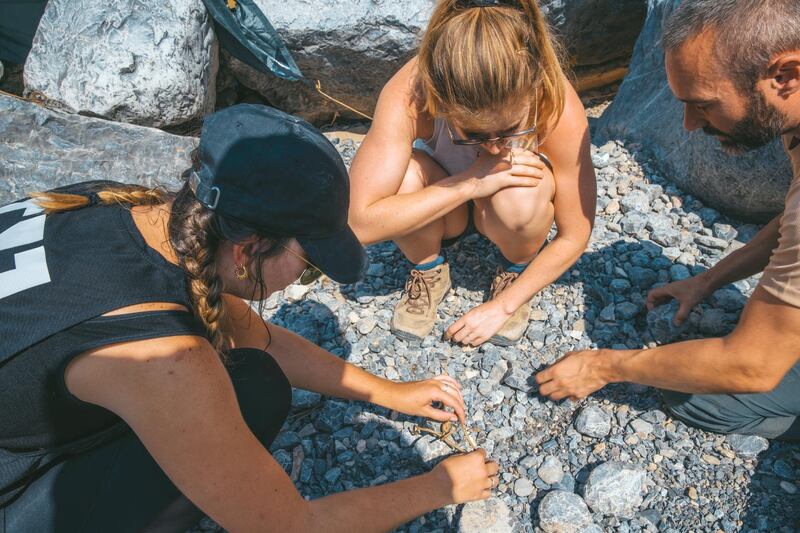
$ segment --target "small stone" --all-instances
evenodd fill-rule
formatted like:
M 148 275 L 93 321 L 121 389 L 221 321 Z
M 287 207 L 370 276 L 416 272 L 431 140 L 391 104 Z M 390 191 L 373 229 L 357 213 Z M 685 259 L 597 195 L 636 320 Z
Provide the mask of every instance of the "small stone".
M 705 246 L 712 249 L 721 250 L 726 250 L 728 247 L 728 242 L 722 239 L 717 238 L 709 236 L 701 235 L 696 235 L 695 238 L 695 242 L 700 245 Z
M 357 323 L 356 327 L 358 331 L 361 335 L 367 335 L 377 326 L 377 322 L 375 318 L 370 317 L 366 317 L 360 319 Z
M 638 418 L 631 421 L 630 424 L 631 427 L 637 435 L 641 438 L 645 438 L 650 435 L 653 431 L 653 426 L 652 424 L 641 419 Z
M 720 460 L 716 457 L 706 454 L 705 453 L 702 457 L 703 460 L 707 463 L 715 466 L 720 464 Z
M 742 435 L 732 434 L 727 436 L 727 441 L 732 449 L 741 457 L 748 459 L 752 459 L 756 457 L 762 452 L 768 449 L 769 443 L 765 438 L 753 435 Z
M 510 371 L 505 376 L 502 381 L 503 384 L 513 389 L 527 393 L 530 392 L 534 385 L 534 377 L 530 371 L 524 370 L 517 364 L 513 364 Z
M 653 339 L 660 344 L 667 344 L 672 342 L 687 330 L 688 326 L 685 322 L 679 326 L 674 325 L 674 317 L 679 307 L 678 301 L 673 300 L 669 304 L 658 306 L 647 313 L 647 322 L 649 331 Z
M 697 491 L 695 487 L 689 487 L 687 491 L 687 493 L 688 497 L 692 500 L 697 500 L 698 496 L 698 495 Z
M 292 302 L 301 300 L 309 291 L 312 287 L 309 285 L 294 284 L 287 287 L 284 291 L 284 296 L 287 300 Z
M 596 438 L 600 438 L 605 436 L 611 431 L 611 416 L 598 407 L 590 405 L 583 408 L 575 419 L 575 429 L 581 434 Z
M 615 199 L 610 201 L 604 210 L 607 215 L 613 215 L 619 212 L 620 210 L 620 204 L 618 200 Z
M 623 197 L 620 201 L 620 205 L 623 213 L 636 212 L 645 213 L 650 211 L 649 198 L 645 192 L 637 189 L 632 191 Z
M 718 223 L 714 223 L 712 228 L 714 237 L 725 240 L 725 241 L 729 242 L 735 239 L 738 235 L 738 231 L 729 224 Z
M 514 486 L 514 492 L 517 496 L 525 498 L 529 496 L 533 493 L 534 489 L 534 484 L 529 480 L 524 478 L 520 478 L 515 481 Z
M 699 328 L 702 333 L 711 336 L 721 336 L 725 334 L 731 325 L 727 321 L 727 317 L 725 311 L 721 309 L 712 308 L 704 311 L 700 320 Z
M 646 473 L 643 469 L 619 462 L 608 462 L 600 465 L 591 472 L 585 486 L 584 495 L 586 502 L 593 511 L 603 514 L 626 518 L 632 518 L 642 504 L 646 478 Z
M 642 213 L 635 211 L 631 211 L 624 215 L 620 222 L 620 224 L 624 232 L 631 235 L 635 235 L 640 232 L 646 227 L 647 217 Z
M 541 480 L 550 485 L 560 482 L 564 475 L 562 464 L 556 457 L 547 456 L 537 471 L 537 474 Z
M 489 499 L 465 504 L 462 510 L 457 530 L 458 533 L 513 533 L 510 509 L 499 498 L 491 498 Z
M 688 279 L 691 277 L 691 273 L 688 268 L 684 265 L 679 264 L 675 264 L 670 267 L 669 271 L 671 282 L 680 281 Z
M 780 483 L 780 487 L 786 492 L 793 495 L 797 493 L 798 491 L 797 486 L 787 481 L 781 481 Z
M 314 406 L 321 401 L 321 395 L 317 393 L 300 389 L 292 389 L 292 406 L 302 409 L 306 409 Z
M 630 302 L 622 302 L 616 306 L 615 310 L 615 314 L 623 320 L 630 320 L 634 318 L 642 309 L 638 306 Z
M 538 509 L 539 527 L 546 533 L 577 533 L 581 532 L 592 523 L 592 517 L 586 504 L 580 496 L 571 492 L 557 490 L 547 494 L 540 503 Z
M 531 312 L 530 320 L 539 322 L 544 321 L 549 317 L 546 312 L 540 308 L 534 308 Z

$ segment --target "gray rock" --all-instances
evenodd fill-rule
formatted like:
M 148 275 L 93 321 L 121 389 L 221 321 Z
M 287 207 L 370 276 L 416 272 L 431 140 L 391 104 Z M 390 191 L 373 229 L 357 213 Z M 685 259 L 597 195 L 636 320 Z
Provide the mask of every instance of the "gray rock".
M 537 473 L 540 479 L 549 485 L 553 485 L 560 482 L 564 475 L 563 467 L 560 461 L 554 456 L 548 456 L 537 470 Z
M 740 312 L 747 302 L 747 297 L 737 290 L 728 288 L 725 288 L 715 291 L 710 300 L 712 305 L 727 312 Z
M 766 451 L 769 447 L 769 442 L 765 438 L 754 435 L 747 435 L 729 434 L 726 439 L 732 450 L 745 459 L 755 459 L 761 452 Z
M 615 310 L 615 314 L 623 320 L 630 320 L 634 318 L 642 310 L 639 306 L 630 302 L 622 302 L 616 306 Z
M 100 116 L 113 120 L 151 126 L 177 125 L 201 117 L 215 108 L 215 79 L 218 66 L 217 44 L 210 18 L 201 0 L 179 0 L 151 5 L 148 10 L 129 0 L 112 0 L 105 2 L 78 0 L 50 0 L 41 19 L 25 67 L 24 76 L 26 92 L 39 94 L 69 111 Z
M 489 499 L 465 504 L 462 511 L 457 530 L 458 533 L 512 533 L 512 523 L 510 511 L 507 505 L 497 498 L 491 498 Z
M 682 334 L 686 331 L 688 327 L 686 322 L 677 327 L 674 323 L 674 317 L 679 307 L 678 301 L 673 300 L 667 304 L 659 306 L 648 312 L 647 317 L 648 330 L 655 341 L 660 344 L 667 344 L 676 340 Z
M 515 481 L 514 486 L 514 493 L 518 496 L 524 498 L 528 497 L 533 493 L 534 489 L 534 484 L 529 480 L 524 478 L 520 478 Z
M 704 311 L 700 320 L 699 329 L 703 334 L 711 336 L 720 336 L 726 333 L 731 325 L 727 322 L 727 318 L 724 310 L 713 308 Z
M 256 0 L 286 44 L 304 75 L 311 79 L 320 79 L 326 92 L 364 112 L 371 113 L 383 85 L 415 52 L 435 4 L 430 0 L 413 0 L 405 2 L 392 2 L 368 0 L 302 0 L 288 3 L 275 0 Z M 580 89 L 609 84 L 621 78 L 645 14 L 645 3 L 641 0 L 544 0 L 542 10 L 568 45 Z M 261 94 L 277 107 L 317 123 L 328 122 L 338 112 L 346 116 L 352 113 L 329 102 L 299 83 L 286 81 L 259 72 L 223 52 L 223 59 L 243 84 Z
M 684 265 L 680 264 L 675 264 L 670 267 L 670 277 L 671 281 L 680 281 L 691 278 L 691 273 L 688 268 Z
M 590 405 L 581 409 L 575 420 L 575 429 L 580 433 L 591 437 L 600 438 L 605 436 L 611 431 L 611 419 L 610 415 L 600 408 L 592 405 Z
M 540 503 L 538 509 L 539 527 L 546 533 L 579 533 L 592 524 L 592 517 L 586 504 L 580 496 L 571 492 L 557 490 L 547 494 Z
M 367 335 L 376 327 L 377 323 L 376 319 L 372 317 L 366 317 L 358 320 L 356 326 L 359 333 L 363 335 Z
M 648 289 L 655 283 L 658 278 L 656 273 L 654 271 L 647 268 L 637 266 L 633 266 L 629 272 L 629 277 L 632 284 L 643 290 Z
M 762 149 L 742 156 L 732 157 L 724 152 L 715 138 L 706 136 L 700 131 L 690 134 L 682 129 L 683 107 L 673 96 L 667 85 L 663 52 L 659 44 L 662 21 L 678 4 L 680 0 L 650 0 L 647 20 L 636 45 L 629 73 L 611 105 L 599 120 L 594 142 L 601 144 L 610 140 L 623 140 L 629 143 L 640 143 L 658 164 L 660 173 L 721 211 L 737 216 L 758 220 L 764 220 L 783 210 L 783 202 L 792 173 L 781 143 L 777 141 Z
M 312 407 L 321 401 L 321 395 L 317 393 L 300 389 L 292 389 L 292 406 L 301 409 L 306 409 Z
M 509 372 L 505 376 L 502 381 L 503 384 L 513 389 L 527 393 L 531 391 L 535 383 L 533 373 L 529 370 L 525 370 L 516 364 L 512 364 Z
M 190 164 L 190 152 L 196 147 L 197 139 L 171 135 L 155 129 L 112 122 L 53 111 L 22 100 L 0 95 L 0 200 L 0 204 L 23 197 L 27 192 L 44 190 L 77 182 L 98 179 L 115 179 L 148 186 L 163 185 L 175 188 L 181 183 L 179 176 Z
M 649 198 L 643 190 L 636 189 L 624 196 L 620 201 L 622 212 L 626 214 L 632 211 L 643 213 L 650 211 Z
M 608 462 L 600 465 L 593 470 L 589 476 L 584 491 L 584 498 L 589 507 L 594 511 L 601 514 L 627 518 L 632 518 L 643 502 L 643 496 L 646 479 L 646 472 L 638 467 L 618 462 Z
M 636 211 L 631 211 L 624 215 L 620 222 L 621 225 L 624 232 L 631 235 L 635 235 L 640 232 L 646 227 L 647 221 L 647 217 L 643 213 Z
M 630 425 L 633 431 L 639 435 L 640 437 L 644 437 L 648 436 L 652 433 L 654 428 L 653 424 L 639 418 L 631 420 Z
M 734 240 L 738 235 L 737 230 L 728 224 L 714 223 L 712 228 L 714 237 L 725 240 L 727 242 Z

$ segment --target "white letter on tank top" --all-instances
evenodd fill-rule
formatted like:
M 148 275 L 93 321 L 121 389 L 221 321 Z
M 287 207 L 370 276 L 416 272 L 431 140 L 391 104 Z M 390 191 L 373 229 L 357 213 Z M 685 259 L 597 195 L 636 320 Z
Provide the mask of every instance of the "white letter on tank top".
M 14 254 L 15 268 L 11 270 L 0 273 L 0 299 L 33 287 L 47 283 L 51 281 L 47 264 L 44 245 Z M 35 243 L 43 240 L 46 215 L 42 215 L 20 221 L 0 234 L 0 251 Z M 0 207 L 0 214 L 25 208 L 24 217 L 44 211 L 39 207 L 29 200 Z

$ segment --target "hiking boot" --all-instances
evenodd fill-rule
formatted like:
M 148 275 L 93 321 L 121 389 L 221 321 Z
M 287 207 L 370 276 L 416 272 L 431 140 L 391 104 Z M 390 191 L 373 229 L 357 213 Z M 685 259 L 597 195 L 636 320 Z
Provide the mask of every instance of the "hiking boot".
M 441 265 L 427 271 L 412 270 L 406 283 L 402 297 L 395 308 L 391 326 L 392 331 L 399 339 L 420 341 L 432 331 L 437 314 L 437 308 L 451 287 L 449 266 L 446 262 Z
M 516 310 L 497 333 L 490 338 L 488 342 L 500 346 L 511 346 L 517 343 L 526 331 L 531 314 L 531 307 L 530 300 Z M 501 292 L 507 288 L 518 278 L 520 274 L 506 271 L 499 267 L 498 268 L 490 290 L 491 295 L 490 299 L 496 298 Z

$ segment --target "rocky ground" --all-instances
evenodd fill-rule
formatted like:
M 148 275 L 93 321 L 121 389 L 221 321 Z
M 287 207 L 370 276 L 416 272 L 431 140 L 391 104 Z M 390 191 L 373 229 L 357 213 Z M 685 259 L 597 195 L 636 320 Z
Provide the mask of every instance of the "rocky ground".
M 390 317 L 410 266 L 392 243 L 369 247 L 371 264 L 366 280 L 346 287 L 323 281 L 310 289 L 294 285 L 268 302 L 266 316 L 351 362 L 390 379 L 421 379 L 446 371 L 463 383 L 473 436 L 501 465 L 501 484 L 489 502 L 444 508 L 401 527 L 407 532 L 658 531 L 794 531 L 800 528 L 800 447 L 755 437 L 721 436 L 690 428 L 666 414 L 655 389 L 629 384 L 610 385 L 579 404 L 551 402 L 539 396 L 529 376 L 571 350 L 594 347 L 638 348 L 680 338 L 725 334 L 735 325 L 742 307 L 758 280 L 750 279 L 720 290 L 679 330 L 670 325 L 673 308 L 665 307 L 648 314 L 643 303 L 647 290 L 655 284 L 693 276 L 750 239 L 759 227 L 730 220 L 661 179 L 635 147 L 611 143 L 592 150 L 598 181 L 597 221 L 590 247 L 577 264 L 535 298 L 533 318 L 524 339 L 512 349 L 488 345 L 468 350 L 440 340 L 446 326 L 485 298 L 495 266 L 496 249 L 481 236 L 470 236 L 449 251 L 454 288 L 441 307 L 435 332 L 420 345 L 397 340 L 389 331 Z M 293 414 L 271 450 L 306 497 L 313 498 L 339 491 L 383 483 L 423 472 L 448 453 L 442 444 L 410 433 L 414 420 L 369 405 L 340 401 L 296 390 Z M 349 139 L 337 143 L 349 163 L 357 146 Z M 206 520 L 199 530 L 217 529 Z

